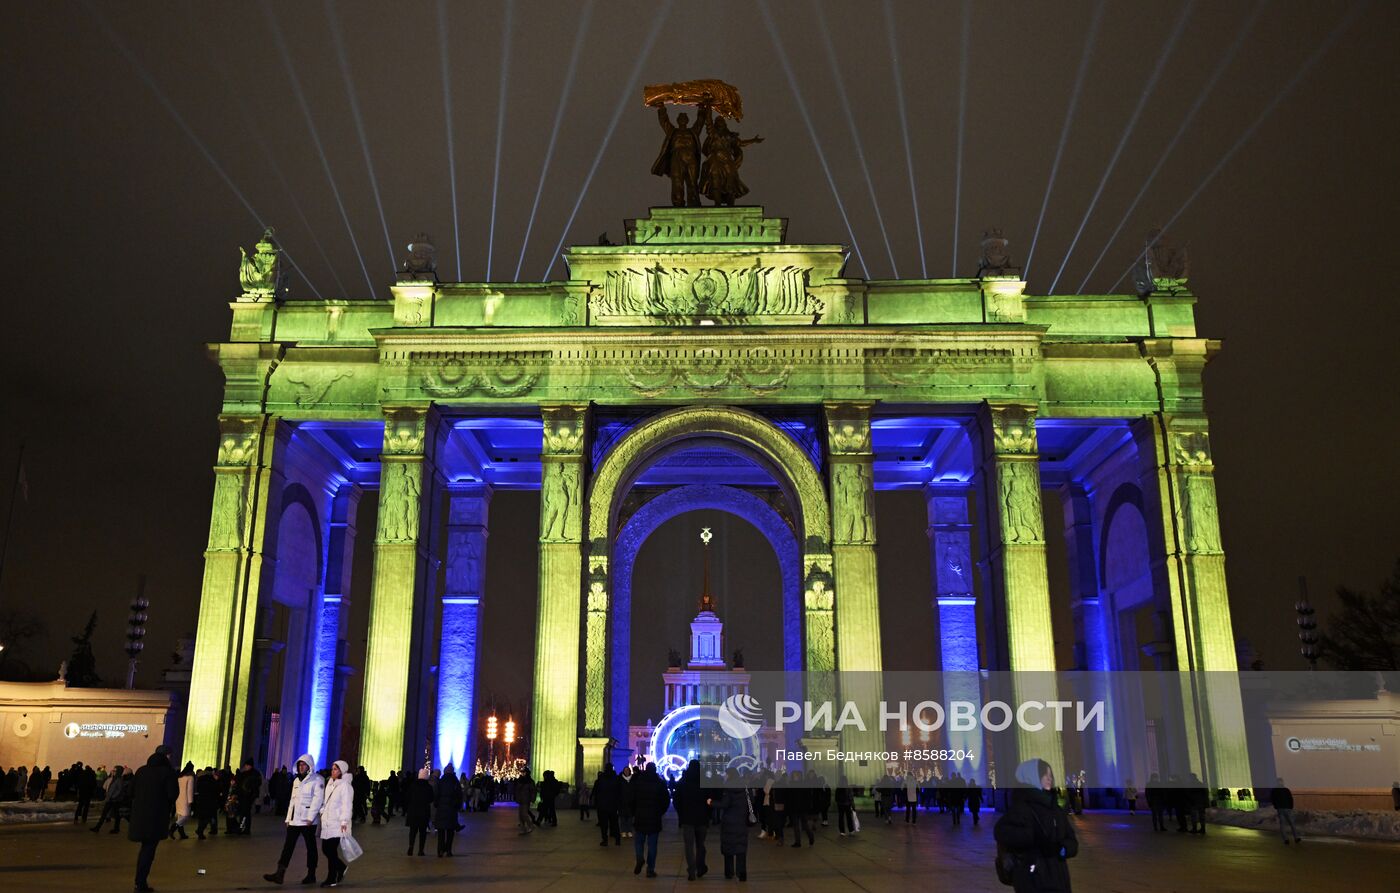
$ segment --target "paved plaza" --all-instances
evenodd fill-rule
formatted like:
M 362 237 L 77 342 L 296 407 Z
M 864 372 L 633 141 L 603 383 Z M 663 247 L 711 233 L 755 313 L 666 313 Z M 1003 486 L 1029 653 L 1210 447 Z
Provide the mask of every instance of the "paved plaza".
M 1400 870 L 1400 845 L 1311 838 L 1298 847 L 1283 847 L 1274 835 L 1213 825 L 1204 839 L 1172 832 L 1154 835 L 1146 815 L 1093 814 L 1077 820 L 1082 852 L 1071 866 L 1078 891 L 1180 891 L 1184 893 L 1226 893 L 1346 890 L 1350 893 L 1391 890 Z M 710 873 L 702 882 L 688 884 L 673 812 L 662 835 L 657 880 L 633 877 L 630 841 L 621 849 L 598 847 L 593 824 L 579 821 L 575 812 L 561 812 L 560 826 L 522 837 L 513 830 L 514 810 L 500 806 L 488 813 L 463 816 L 467 829 L 458 836 L 455 859 L 422 858 L 405 856 L 407 832 L 401 824 L 356 829 L 367 854 L 352 866 L 342 889 L 391 892 L 458 889 L 516 891 L 692 890 L 739 884 L 724 881 L 716 828 L 710 836 Z M 898 822 L 891 828 L 864 816 L 864 830 L 854 838 L 839 838 L 834 825 L 820 830 L 816 847 L 796 849 L 753 839 L 747 888 L 757 891 L 946 890 L 968 893 L 1005 890 L 994 877 L 991 821 L 952 829 L 945 817 L 926 812 L 914 828 Z M 129 891 L 136 849 L 123 835 L 91 834 L 69 824 L 0 828 L 0 890 Z M 260 876 L 274 867 L 281 840 L 281 827 L 265 818 L 256 823 L 254 837 L 163 842 L 150 883 L 162 893 L 272 889 Z M 294 889 L 304 861 L 300 849 L 287 876 Z

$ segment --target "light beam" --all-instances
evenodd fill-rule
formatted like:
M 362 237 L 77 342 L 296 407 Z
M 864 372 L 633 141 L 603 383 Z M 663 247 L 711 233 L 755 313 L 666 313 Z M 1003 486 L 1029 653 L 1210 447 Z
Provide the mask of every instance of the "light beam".
M 167 96 L 159 87 L 150 73 L 140 62 L 115 29 L 107 20 L 91 0 L 83 0 L 83 5 L 112 44 L 134 69 L 162 106 L 170 115 L 180 129 L 192 142 L 221 179 L 261 228 L 266 229 L 268 225 L 231 178 L 206 145 L 192 130 Z M 319 298 L 321 294 L 284 247 L 280 254 Z
M 1058 171 L 1076 110 L 1082 91 L 1083 83 L 1106 8 L 1106 0 L 1098 0 L 1093 11 L 1066 115 L 1061 132 L 1049 179 L 1022 274 L 1024 278 L 1028 278 L 1032 259 Z
M 345 85 L 364 160 L 368 174 L 389 257 L 390 271 L 397 269 L 397 262 L 382 203 L 380 190 L 369 149 L 365 126 L 359 105 L 341 29 L 334 7 L 334 0 L 326 0 L 325 8 L 340 69 Z
M 1137 103 L 1122 133 L 1067 250 L 1063 252 L 1061 263 L 1046 294 L 1054 294 L 1058 282 L 1062 276 L 1082 234 L 1131 135 L 1157 84 L 1194 8 L 1195 0 L 1187 0 L 1159 55 L 1155 66 L 1141 92 Z
M 861 265 L 864 276 L 868 279 L 870 274 L 852 227 L 844 204 L 841 199 L 829 165 L 795 75 L 771 14 L 767 0 L 760 0 L 759 5 L 760 11 L 774 44 L 779 60 L 784 71 L 824 173 L 851 241 L 852 246 Z
M 1259 0 L 1241 27 L 1234 40 L 1225 53 L 1218 61 L 1205 86 L 1185 115 L 1149 174 L 1144 180 L 1137 193 L 1079 285 L 1077 293 L 1083 294 L 1090 279 L 1110 249 L 1169 157 L 1217 84 L 1235 57 L 1269 0 Z
M 971 21 L 971 0 L 963 0 L 961 19 L 961 52 L 959 70 L 959 96 L 957 142 L 955 172 L 954 216 L 951 277 L 956 278 L 959 247 L 961 194 L 968 76 L 969 68 Z
M 858 161 L 860 165 L 891 267 L 894 278 L 899 278 L 896 260 L 876 194 L 868 164 L 865 155 L 837 56 L 820 0 L 813 0 L 818 26 L 833 74 L 839 101 L 843 110 L 853 141 Z
M 488 235 L 488 247 L 486 260 L 485 281 L 491 281 L 491 275 L 500 173 L 501 152 L 502 148 L 511 43 L 514 13 L 514 0 L 506 0 L 506 4 L 502 40 L 502 57 L 499 84 L 492 191 L 490 223 Z
M 1366 1 L 1351 7 L 1348 11 L 1284 86 L 1263 109 L 1250 125 L 1231 146 L 1180 207 L 1159 229 L 1164 234 L 1185 212 L 1215 177 L 1221 172 L 1231 159 L 1255 133 L 1264 121 L 1301 83 L 1309 72 L 1336 43 L 1342 35 L 1370 5 Z M 1111 294 L 1152 246 L 1156 240 L 1143 248 L 1110 288 Z
M 903 138 L 911 199 L 920 261 L 921 277 L 927 279 L 928 275 L 918 201 L 902 76 L 896 40 L 892 4 L 891 0 L 884 0 L 884 8 L 886 27 L 898 112 Z
M 271 6 L 268 0 L 264 0 L 261 4 L 278 50 L 288 74 L 294 94 L 307 125 L 344 224 L 348 233 L 369 290 L 368 297 L 373 297 L 374 291 L 373 281 L 370 277 L 339 190 L 333 175 L 305 95 L 294 67 L 289 49 Z
M 526 230 L 522 241 L 520 253 L 513 279 L 518 282 L 533 226 L 554 152 L 570 92 L 574 83 L 574 77 L 596 0 L 586 0 L 580 15 L 565 77 L 564 86 L 556 112 Z
M 670 12 L 673 0 L 664 0 L 655 17 L 641 49 L 635 56 L 635 63 L 604 134 L 603 139 L 594 158 L 555 248 L 551 253 L 549 264 L 541 280 L 547 280 L 588 189 L 619 121 L 628 104 L 628 99 L 634 95 L 641 71 Z
M 451 200 L 453 230 L 457 272 L 457 281 L 462 281 L 462 258 L 461 251 L 455 168 L 455 152 L 448 53 L 447 22 L 447 9 L 446 0 L 437 0 L 438 31 L 440 68 L 443 87 L 444 117 L 446 130 L 449 177 L 449 188 Z

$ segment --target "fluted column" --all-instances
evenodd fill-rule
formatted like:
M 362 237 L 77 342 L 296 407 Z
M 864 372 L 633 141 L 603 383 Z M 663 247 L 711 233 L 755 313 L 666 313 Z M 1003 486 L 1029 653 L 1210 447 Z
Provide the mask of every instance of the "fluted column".
M 1056 700 L 1054 644 L 1045 546 L 1035 405 L 988 402 L 981 416 L 982 468 L 981 479 L 991 586 L 1001 609 L 1006 643 L 1005 668 L 1012 672 L 1012 695 L 1016 702 Z M 1017 726 L 1018 759 L 1038 757 L 1052 764 L 1059 779 L 1066 773 L 1061 738 L 1051 733 L 1031 734 Z
M 863 717 L 878 717 L 882 696 L 880 627 L 874 501 L 874 482 L 869 403 L 831 403 L 825 404 L 830 468 L 835 596 L 834 606 L 837 654 L 842 700 L 854 702 Z M 884 750 L 884 734 L 873 721 L 867 730 L 847 729 L 841 736 L 844 750 L 865 752 Z M 847 775 L 855 785 L 867 782 L 866 775 L 879 776 L 873 760 L 869 766 L 847 766 Z
M 1155 458 L 1158 503 L 1162 514 L 1178 669 L 1191 672 L 1183 678 L 1185 703 L 1195 704 L 1187 719 L 1194 719 L 1195 729 L 1187 729 L 1194 764 L 1199 760 L 1210 787 L 1249 787 L 1250 773 L 1231 615 L 1229 607 L 1213 465 L 1207 421 L 1204 416 L 1158 414 L 1137 429 L 1140 450 Z
M 419 559 L 420 532 L 425 526 L 423 491 L 431 485 L 432 471 L 425 468 L 428 414 L 426 406 L 386 407 L 384 439 L 380 459 L 380 487 L 361 721 L 360 759 L 373 778 L 381 778 L 404 765 L 408 700 L 418 700 L 417 681 L 410 678 L 419 615 L 414 610 L 423 585 L 426 567 Z
M 198 765 L 229 765 L 242 759 L 260 596 L 264 589 L 270 589 L 278 515 L 282 490 L 282 467 L 287 439 L 287 429 L 270 415 L 226 415 L 220 417 L 220 439 L 214 471 L 214 489 L 184 742 L 184 756 Z
M 474 766 L 473 739 L 473 722 L 475 715 L 476 676 L 480 638 L 480 614 L 484 591 L 489 508 L 492 490 L 486 483 L 449 485 L 449 499 L 445 587 L 442 597 L 442 613 L 438 671 L 437 716 L 437 766 L 450 762 L 469 774 Z
M 544 425 L 539 546 L 539 592 L 531 738 L 532 749 L 531 768 L 537 778 L 544 770 L 553 770 L 559 780 L 573 783 L 578 743 L 579 655 L 583 569 L 584 493 L 587 405 L 555 404 L 541 407 Z M 605 666 L 587 667 L 588 674 L 605 673 Z
M 1076 670 L 1088 671 L 1083 688 L 1088 700 L 1104 702 L 1104 733 L 1095 736 L 1094 746 L 1087 748 L 1085 760 L 1093 770 L 1088 782 L 1091 787 L 1123 785 L 1131 771 L 1120 771 L 1120 765 L 1131 766 L 1131 754 L 1119 749 L 1132 747 L 1126 739 L 1120 743 L 1118 707 L 1123 704 L 1116 696 L 1110 671 L 1118 669 L 1109 632 L 1112 604 L 1105 604 L 1099 569 L 1098 535 L 1093 522 L 1094 511 L 1091 498 L 1083 483 L 1072 482 L 1063 486 L 1062 503 L 1071 592 L 1071 607 L 1076 637 Z
M 314 651 L 307 737 L 308 749 L 319 765 L 326 765 L 337 757 L 331 747 L 333 739 L 338 746 L 338 728 L 342 721 L 336 697 L 340 663 L 350 607 L 350 592 L 358 506 L 363 492 L 357 484 L 342 484 L 332 501 L 326 548 L 325 579 L 313 636 Z
M 926 485 L 931 570 L 938 627 L 944 705 L 959 701 L 975 704 L 979 712 L 982 702 L 977 623 L 977 601 L 972 560 L 972 532 L 969 516 L 968 487 L 963 483 Z M 965 776 L 980 778 L 985 748 L 979 730 L 948 730 L 947 739 L 949 749 L 968 751 L 971 756 L 954 767 Z

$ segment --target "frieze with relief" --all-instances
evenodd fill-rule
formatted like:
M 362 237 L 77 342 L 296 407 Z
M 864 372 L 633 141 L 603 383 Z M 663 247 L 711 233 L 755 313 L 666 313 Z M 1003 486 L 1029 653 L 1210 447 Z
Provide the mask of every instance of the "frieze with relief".
M 650 266 L 609 270 L 604 273 L 601 289 L 594 292 L 590 302 L 593 317 L 658 317 L 663 319 L 682 319 L 699 316 L 741 319 L 746 317 L 791 316 L 814 318 L 825 312 L 825 303 L 808 292 L 812 268 L 796 266 L 767 266 L 758 258 L 753 264 L 734 268 L 706 267 L 670 267 L 658 262 Z

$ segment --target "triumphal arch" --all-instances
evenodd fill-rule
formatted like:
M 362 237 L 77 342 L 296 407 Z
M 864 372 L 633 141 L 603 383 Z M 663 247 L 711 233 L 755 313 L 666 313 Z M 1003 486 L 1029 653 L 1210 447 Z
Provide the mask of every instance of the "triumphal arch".
M 257 746 L 270 667 L 281 665 L 277 765 L 308 749 L 323 761 L 353 747 L 374 777 L 431 758 L 460 765 L 472 755 L 485 568 L 491 494 L 499 489 L 539 489 L 538 618 L 529 749 L 533 766 L 572 781 L 600 764 L 607 740 L 626 738 L 631 572 L 638 545 L 665 519 L 695 507 L 720 508 L 751 520 L 774 546 L 783 580 L 784 670 L 804 670 L 817 690 L 839 672 L 882 669 L 874 490 L 911 489 L 925 496 L 940 669 L 1233 671 L 1236 667 L 1201 372 L 1220 345 L 1198 334 L 1181 263 L 1159 240 L 1146 253 L 1135 294 L 1030 296 L 1000 232 L 988 231 L 974 278 L 872 281 L 848 276 L 846 248 L 837 244 L 789 244 L 784 220 L 743 206 L 658 208 L 627 224 L 624 243 L 569 247 L 566 280 L 530 283 L 442 282 L 427 239 L 415 241 L 387 300 L 282 300 L 278 243 L 270 233 L 245 260 L 229 338 L 208 348 L 226 376 L 185 752 L 198 765 L 232 762 Z M 1190 768 L 1215 784 L 1249 783 L 1243 736 L 1238 691 L 1183 684 Z M 341 741 L 351 556 L 366 547 L 374 554 L 358 741 Z M 1062 521 L 1069 557 L 1074 666 L 1055 660 L 1045 518 Z M 1151 718 L 1125 715 L 1094 759 L 1103 784 L 1146 778 L 1140 729 Z M 357 516 L 361 493 L 378 490 L 375 517 Z

